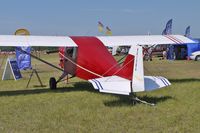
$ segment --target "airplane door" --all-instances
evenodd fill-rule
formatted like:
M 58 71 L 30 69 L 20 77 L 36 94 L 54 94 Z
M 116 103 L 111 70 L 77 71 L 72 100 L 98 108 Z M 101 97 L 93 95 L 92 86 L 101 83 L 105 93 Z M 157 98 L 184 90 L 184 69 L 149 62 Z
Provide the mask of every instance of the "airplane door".
M 72 75 L 73 76 L 75 75 L 76 69 L 77 52 L 78 48 L 76 47 L 66 47 L 65 50 L 65 56 L 66 58 L 64 60 L 64 71 Z

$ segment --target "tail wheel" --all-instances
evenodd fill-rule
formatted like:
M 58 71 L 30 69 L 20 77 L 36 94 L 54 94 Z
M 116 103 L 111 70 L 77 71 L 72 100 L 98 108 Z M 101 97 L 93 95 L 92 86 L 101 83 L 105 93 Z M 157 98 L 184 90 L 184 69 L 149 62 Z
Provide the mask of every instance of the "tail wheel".
M 51 77 L 49 81 L 49 85 L 50 89 L 56 89 L 57 87 L 57 83 L 55 78 L 53 77 Z

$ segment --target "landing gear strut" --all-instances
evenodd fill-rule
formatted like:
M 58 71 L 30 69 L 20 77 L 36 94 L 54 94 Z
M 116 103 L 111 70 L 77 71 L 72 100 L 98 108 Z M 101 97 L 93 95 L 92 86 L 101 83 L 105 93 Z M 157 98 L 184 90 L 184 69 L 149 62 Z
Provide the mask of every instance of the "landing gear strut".
M 51 77 L 49 81 L 49 85 L 50 89 L 54 90 L 55 89 L 57 88 L 57 83 L 55 78 L 53 77 Z

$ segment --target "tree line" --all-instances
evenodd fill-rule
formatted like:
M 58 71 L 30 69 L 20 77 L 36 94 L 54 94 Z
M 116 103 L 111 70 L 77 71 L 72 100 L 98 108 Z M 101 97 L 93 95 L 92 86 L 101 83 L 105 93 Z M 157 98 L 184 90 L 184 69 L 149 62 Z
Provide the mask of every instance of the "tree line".
M 43 50 L 51 51 L 58 50 L 58 47 L 32 47 L 31 50 L 34 51 L 45 51 Z M 0 51 L 7 51 L 5 52 L 15 51 L 15 47 L 0 47 Z

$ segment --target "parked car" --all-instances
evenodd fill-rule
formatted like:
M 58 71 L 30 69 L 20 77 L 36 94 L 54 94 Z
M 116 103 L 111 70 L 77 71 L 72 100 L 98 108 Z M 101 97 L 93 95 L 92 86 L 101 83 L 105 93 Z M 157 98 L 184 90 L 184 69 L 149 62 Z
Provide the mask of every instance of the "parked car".
M 195 51 L 197 52 L 193 52 L 190 57 L 190 59 L 197 61 L 200 61 L 200 51 Z

